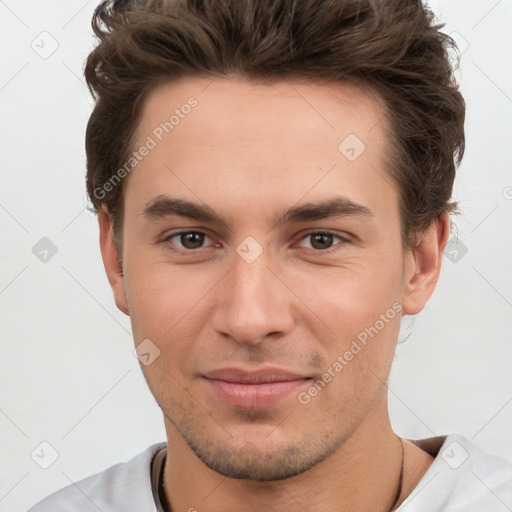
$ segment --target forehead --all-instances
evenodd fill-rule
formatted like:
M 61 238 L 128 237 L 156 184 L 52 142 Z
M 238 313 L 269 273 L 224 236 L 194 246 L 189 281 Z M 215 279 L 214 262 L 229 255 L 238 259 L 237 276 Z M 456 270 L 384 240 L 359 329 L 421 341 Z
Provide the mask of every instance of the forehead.
M 151 141 L 151 148 L 130 175 L 127 199 L 136 198 L 138 209 L 154 196 L 168 192 L 206 201 L 214 208 L 220 205 L 213 202 L 242 196 L 242 207 L 257 207 L 263 197 L 268 205 L 281 201 L 296 202 L 307 195 L 307 200 L 315 200 L 337 191 L 360 203 L 370 202 L 372 207 L 387 200 L 396 201 L 396 191 L 385 171 L 385 158 L 387 146 L 385 107 L 376 94 L 352 84 L 308 82 L 285 80 L 268 83 L 257 83 L 238 78 L 183 78 L 178 81 L 157 86 L 147 97 L 137 131 L 136 150 Z
M 171 121 L 173 135 L 178 141 L 184 135 L 191 144 L 195 142 L 186 131 L 184 120 L 188 117 L 195 119 L 194 130 L 211 130 L 211 122 L 215 123 L 216 130 L 209 132 L 208 139 L 213 144 L 230 143 L 234 138 L 240 141 L 248 136 L 252 139 L 259 136 L 268 140 L 269 134 L 280 134 L 275 143 L 285 143 L 302 135 L 314 141 L 320 139 L 325 140 L 325 146 L 332 145 L 336 148 L 341 136 L 352 133 L 371 146 L 381 142 L 382 131 L 386 129 L 385 108 L 384 103 L 370 88 L 350 83 L 328 83 L 287 80 L 260 83 L 238 78 L 224 78 L 210 79 L 197 78 L 182 78 L 177 81 L 163 84 L 152 90 L 146 99 L 138 134 L 143 136 L 154 131 L 162 122 L 169 121 L 176 110 L 177 116 Z M 192 97 L 197 104 L 193 109 L 187 108 Z M 372 130 L 379 124 L 381 129 Z

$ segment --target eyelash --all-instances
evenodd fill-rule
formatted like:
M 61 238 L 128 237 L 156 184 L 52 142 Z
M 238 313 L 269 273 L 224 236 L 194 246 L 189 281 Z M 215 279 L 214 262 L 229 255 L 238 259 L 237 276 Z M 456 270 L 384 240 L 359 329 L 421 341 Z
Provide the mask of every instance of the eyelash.
M 349 243 L 349 239 L 332 232 L 323 230 L 313 230 L 302 235 L 300 239 L 301 241 L 312 235 L 329 235 L 340 240 L 341 241 L 324 250 L 320 249 L 306 248 L 318 254 L 329 254 L 340 249 L 339 245 L 342 244 Z M 181 235 L 191 233 L 204 235 L 209 238 L 210 238 L 207 234 L 202 231 L 190 230 L 184 230 L 172 233 L 162 240 L 162 242 L 175 252 L 190 253 L 199 252 L 206 247 L 202 247 L 195 249 L 180 248 L 176 249 L 170 241 L 174 238 Z

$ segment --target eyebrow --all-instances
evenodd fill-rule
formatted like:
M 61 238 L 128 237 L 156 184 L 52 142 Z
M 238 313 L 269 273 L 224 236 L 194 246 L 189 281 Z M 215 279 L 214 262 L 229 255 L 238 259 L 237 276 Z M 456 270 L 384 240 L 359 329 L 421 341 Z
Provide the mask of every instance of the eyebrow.
M 349 199 L 341 196 L 337 196 L 317 203 L 308 203 L 296 206 L 290 208 L 274 219 L 274 227 L 283 224 L 304 221 L 315 221 L 337 216 L 352 217 L 370 217 L 374 214 L 368 207 L 355 203 Z M 192 202 L 184 199 L 171 197 L 166 195 L 160 195 L 146 202 L 141 214 L 149 220 L 156 220 L 174 215 L 205 222 L 217 223 L 228 228 L 228 223 L 222 216 L 206 205 Z

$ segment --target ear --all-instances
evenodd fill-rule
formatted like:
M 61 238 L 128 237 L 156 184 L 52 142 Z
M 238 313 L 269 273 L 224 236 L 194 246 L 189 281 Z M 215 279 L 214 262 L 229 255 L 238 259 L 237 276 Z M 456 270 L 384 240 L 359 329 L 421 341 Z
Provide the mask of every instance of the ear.
M 124 278 L 121 265 L 119 261 L 119 256 L 114 243 L 113 230 L 110 216 L 105 207 L 98 212 L 98 217 L 100 236 L 100 246 L 103 262 L 108 279 L 113 291 L 116 305 L 124 314 L 129 315 L 125 293 L 124 284 Z
M 414 315 L 422 311 L 433 293 L 440 274 L 443 251 L 449 235 L 450 227 L 449 213 L 444 215 L 432 222 L 430 226 L 422 233 L 414 249 L 407 254 L 404 269 L 403 314 Z

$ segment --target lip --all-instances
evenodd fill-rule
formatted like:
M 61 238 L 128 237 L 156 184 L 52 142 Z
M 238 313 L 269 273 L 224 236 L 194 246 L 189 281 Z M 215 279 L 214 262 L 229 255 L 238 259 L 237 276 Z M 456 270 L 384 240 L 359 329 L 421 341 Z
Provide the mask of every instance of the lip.
M 276 406 L 292 393 L 302 387 L 311 378 L 286 370 L 273 367 L 267 367 L 251 371 L 235 368 L 224 368 L 205 373 L 202 377 L 209 389 L 221 400 L 234 407 L 245 409 L 264 409 Z

